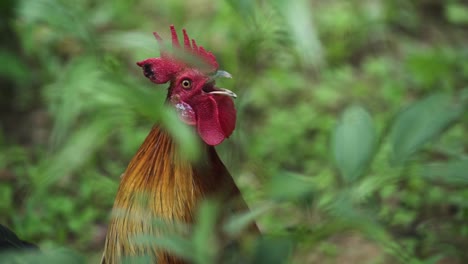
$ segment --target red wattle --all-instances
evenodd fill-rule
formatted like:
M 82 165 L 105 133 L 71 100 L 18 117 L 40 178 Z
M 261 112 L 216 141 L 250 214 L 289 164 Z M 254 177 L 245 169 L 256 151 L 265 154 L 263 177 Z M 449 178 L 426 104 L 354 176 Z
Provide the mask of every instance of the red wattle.
M 231 98 L 223 95 L 211 95 L 207 96 L 204 96 L 192 104 L 194 105 L 197 118 L 197 131 L 206 144 L 214 146 L 220 144 L 223 140 L 231 135 L 235 127 L 236 117 L 236 112 Z

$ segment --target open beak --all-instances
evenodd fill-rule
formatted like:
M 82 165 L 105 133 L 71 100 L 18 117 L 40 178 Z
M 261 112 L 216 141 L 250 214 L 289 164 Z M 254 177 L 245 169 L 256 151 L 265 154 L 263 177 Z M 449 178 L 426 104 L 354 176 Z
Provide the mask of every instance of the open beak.
M 215 87 L 213 86 L 210 91 L 206 91 L 206 93 L 211 94 L 216 94 L 229 96 L 233 98 L 237 98 L 237 95 L 233 92 L 229 90 L 228 89 Z M 211 76 L 209 81 L 207 82 L 214 82 L 216 79 L 221 78 L 232 78 L 232 75 L 226 71 L 218 70 L 215 74 Z

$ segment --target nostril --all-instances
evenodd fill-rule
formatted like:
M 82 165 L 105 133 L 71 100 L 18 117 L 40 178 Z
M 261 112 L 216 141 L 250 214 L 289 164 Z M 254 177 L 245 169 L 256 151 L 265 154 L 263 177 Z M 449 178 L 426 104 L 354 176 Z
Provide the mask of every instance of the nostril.
M 145 77 L 150 78 L 154 76 L 154 73 L 152 69 L 151 64 L 147 64 L 143 65 L 143 72 L 145 76 Z
M 214 82 L 210 82 L 206 84 L 202 87 L 202 89 L 205 93 L 209 93 L 213 91 L 214 91 Z

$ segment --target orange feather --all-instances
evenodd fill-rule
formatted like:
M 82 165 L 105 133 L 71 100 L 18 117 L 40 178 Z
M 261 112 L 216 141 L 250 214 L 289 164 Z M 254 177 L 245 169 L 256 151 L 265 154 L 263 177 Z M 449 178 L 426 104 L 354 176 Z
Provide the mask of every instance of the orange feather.
M 155 219 L 161 219 L 170 224 L 178 222 L 193 223 L 197 207 L 204 198 L 213 198 L 220 199 L 224 204 L 228 203 L 232 205 L 232 211 L 247 210 L 247 206 L 241 197 L 240 193 L 231 176 L 219 158 L 213 146 L 204 145 L 201 158 L 194 164 L 183 158 L 178 147 L 167 132 L 155 125 L 131 161 L 122 177 L 115 201 L 112 218 L 108 230 L 102 262 L 107 264 L 120 263 L 123 257 L 144 255 L 149 256 L 156 262 L 160 264 L 185 262 L 153 246 L 144 246 L 132 243 L 132 238 L 139 235 L 162 235 L 164 231 L 152 224 Z M 258 232 L 257 226 L 251 228 Z

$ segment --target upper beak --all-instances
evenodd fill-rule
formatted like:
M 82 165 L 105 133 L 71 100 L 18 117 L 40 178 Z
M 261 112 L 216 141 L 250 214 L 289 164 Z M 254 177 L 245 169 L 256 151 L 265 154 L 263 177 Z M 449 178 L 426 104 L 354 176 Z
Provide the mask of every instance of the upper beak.
M 227 72 L 222 70 L 218 70 L 210 79 L 212 80 L 216 80 L 215 79 L 223 77 L 224 78 L 232 78 L 232 75 L 231 74 Z
M 225 95 L 229 96 L 233 98 L 237 98 L 237 95 L 233 92 L 229 90 L 224 88 L 220 88 L 216 87 L 216 88 L 209 92 L 207 93 L 212 94 L 216 94 Z M 232 78 L 232 76 L 231 74 L 227 72 L 222 70 L 218 70 L 215 74 L 211 76 L 209 81 L 214 81 L 218 78 Z

